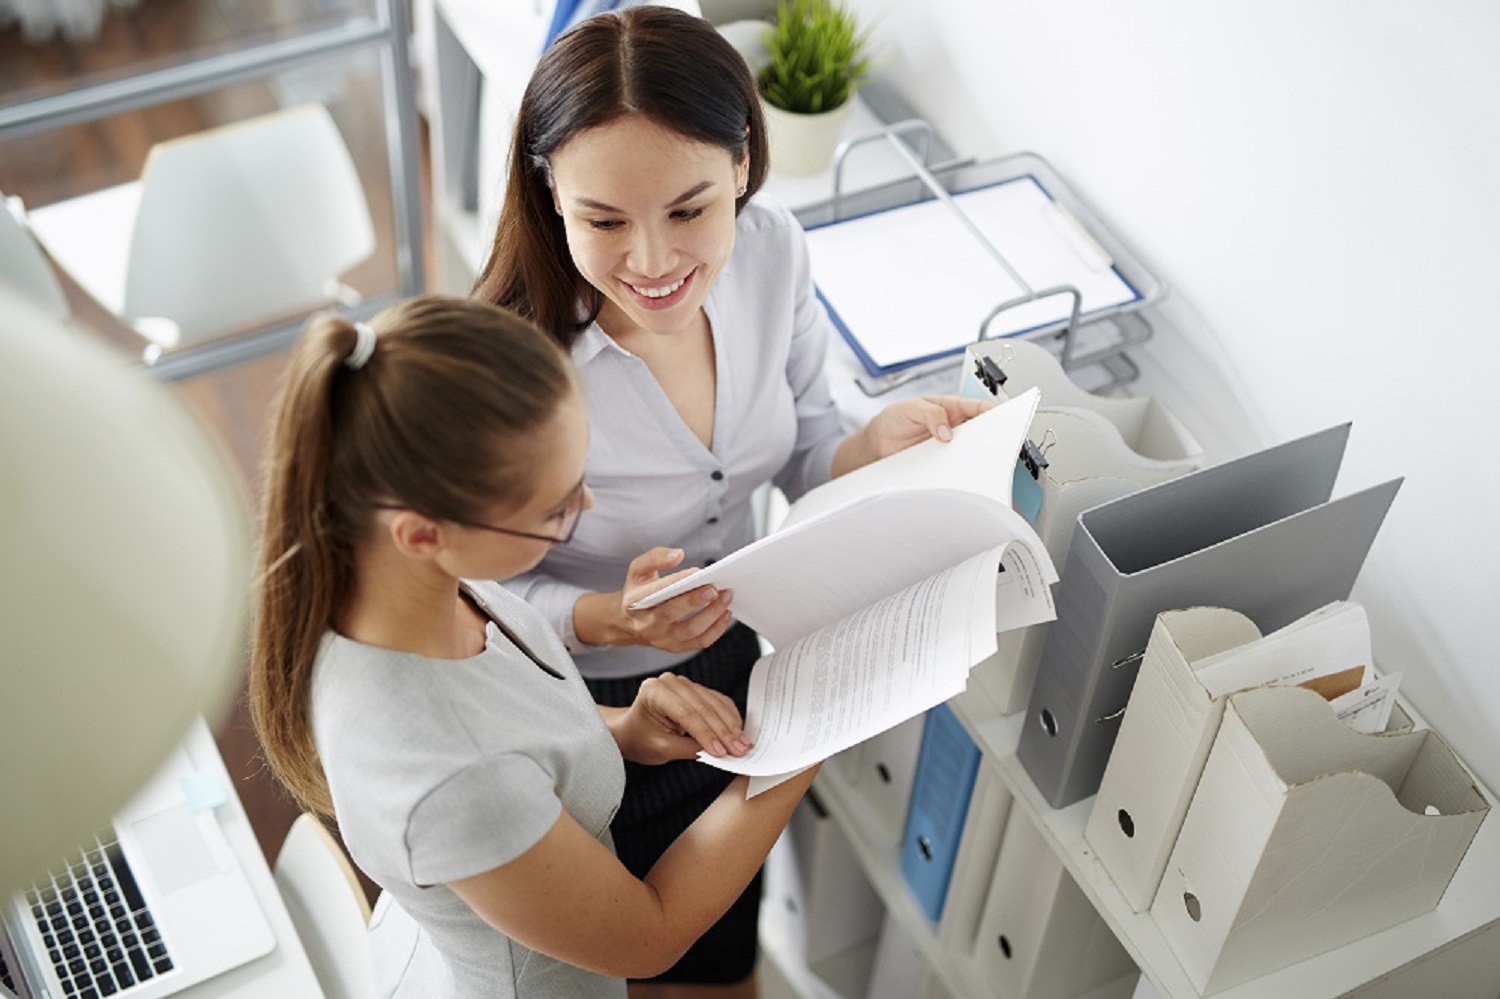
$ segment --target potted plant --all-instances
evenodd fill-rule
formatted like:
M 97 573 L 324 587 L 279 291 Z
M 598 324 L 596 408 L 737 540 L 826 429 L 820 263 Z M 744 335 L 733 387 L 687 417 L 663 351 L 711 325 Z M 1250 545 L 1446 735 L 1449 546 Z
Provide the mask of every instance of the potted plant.
M 827 168 L 852 105 L 851 97 L 870 72 L 869 40 L 849 8 L 838 0 L 778 0 L 774 20 L 764 34 L 767 60 L 757 69 L 757 84 L 763 100 L 773 169 L 792 174 L 817 173 Z

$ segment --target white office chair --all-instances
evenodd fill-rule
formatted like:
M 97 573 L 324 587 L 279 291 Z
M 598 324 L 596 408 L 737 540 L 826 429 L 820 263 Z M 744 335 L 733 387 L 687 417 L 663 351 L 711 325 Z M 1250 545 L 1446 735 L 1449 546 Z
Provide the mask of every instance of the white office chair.
M 51 319 L 66 320 L 70 310 L 62 287 L 50 263 L 29 227 L 25 207 L 19 198 L 0 193 L 0 282 L 7 283 L 40 307 L 44 315 Z
M 327 999 L 372 999 L 376 994 L 371 952 L 367 930 L 372 911 L 343 849 L 314 815 L 303 813 L 294 822 L 274 863 L 274 878 Z
M 339 276 L 374 253 L 375 239 L 369 209 L 349 151 L 325 106 L 315 103 L 275 112 L 155 145 L 149 154 L 140 180 L 30 211 L 32 227 L 53 258 L 102 304 L 164 349 L 298 315 L 351 297 Z

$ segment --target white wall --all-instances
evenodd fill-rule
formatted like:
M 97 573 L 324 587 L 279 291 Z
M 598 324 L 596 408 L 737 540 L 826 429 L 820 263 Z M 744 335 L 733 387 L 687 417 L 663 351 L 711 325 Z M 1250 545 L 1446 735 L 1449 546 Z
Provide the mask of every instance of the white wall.
M 1028 149 L 1043 155 L 1171 288 L 1157 337 L 1142 352 L 1146 388 L 1181 407 L 1217 458 L 1352 420 L 1354 427 L 1336 495 L 1402 475 L 1407 476 L 1354 593 L 1372 611 L 1378 660 L 1385 669 L 1404 669 L 1406 695 L 1491 787 L 1500 788 L 1500 484 L 1496 469 L 1500 403 L 1500 11 L 1494 0 L 1306 0 L 1117 2 L 1109 0 L 852 0 L 855 9 L 872 18 L 884 52 L 881 72 L 959 152 L 985 158 Z

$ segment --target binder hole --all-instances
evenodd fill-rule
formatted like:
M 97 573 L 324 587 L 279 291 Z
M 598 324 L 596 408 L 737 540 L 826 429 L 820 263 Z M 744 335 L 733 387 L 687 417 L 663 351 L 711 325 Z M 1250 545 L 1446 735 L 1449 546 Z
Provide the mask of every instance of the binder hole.
M 1133 838 L 1134 832 L 1134 825 L 1133 820 L 1129 813 L 1124 809 L 1120 809 L 1117 816 L 1121 829 L 1127 838 Z
M 1043 708 L 1040 713 L 1039 720 L 1041 726 L 1048 736 L 1056 736 L 1058 732 L 1058 727 L 1055 719 L 1049 709 Z
M 876 765 L 876 770 L 878 775 L 883 782 L 888 783 L 892 783 L 892 777 L 888 768 L 882 763 Z
M 1001 934 L 998 939 L 998 945 L 1004 957 L 1008 959 L 1012 957 L 1012 947 L 1006 935 Z
M 1437 806 L 1429 804 L 1424 808 L 1424 814 L 1430 816 L 1436 816 L 1442 814 Z
M 917 845 L 924 859 L 931 861 L 933 857 L 930 841 L 927 837 L 919 835 L 917 838 Z
M 1195 922 L 1201 921 L 1202 914 L 1201 905 L 1196 895 L 1190 892 L 1184 892 L 1183 899 L 1185 907 L 1190 918 Z

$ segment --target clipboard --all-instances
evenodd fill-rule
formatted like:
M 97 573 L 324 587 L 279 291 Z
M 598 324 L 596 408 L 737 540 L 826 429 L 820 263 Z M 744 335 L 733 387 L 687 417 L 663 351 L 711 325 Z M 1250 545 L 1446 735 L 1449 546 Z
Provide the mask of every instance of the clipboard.
M 807 233 L 820 296 L 834 324 L 864 369 L 860 387 L 871 396 L 892 388 L 910 374 L 953 363 L 968 343 L 1001 335 L 1050 342 L 1066 369 L 1096 364 L 1149 337 L 1151 330 L 1138 311 L 1162 299 L 1166 286 L 1085 206 L 1042 157 L 1028 153 L 930 171 L 898 136 L 929 127 L 922 121 L 907 121 L 847 142 L 839 151 L 835 176 L 849 150 L 860 144 L 885 138 L 909 161 L 916 178 L 846 195 L 835 188 L 833 199 L 797 212 Z M 934 318 L 930 289 L 945 284 L 947 293 L 935 296 L 951 306 Z M 890 247 L 915 245 L 923 252 L 890 254 Z M 1083 351 L 1075 348 L 1083 338 L 1094 341 Z

